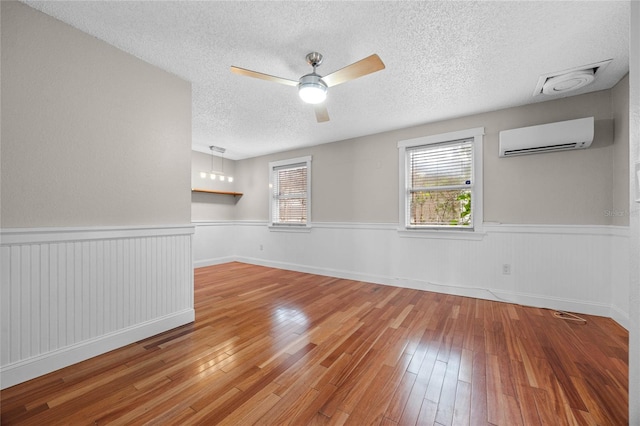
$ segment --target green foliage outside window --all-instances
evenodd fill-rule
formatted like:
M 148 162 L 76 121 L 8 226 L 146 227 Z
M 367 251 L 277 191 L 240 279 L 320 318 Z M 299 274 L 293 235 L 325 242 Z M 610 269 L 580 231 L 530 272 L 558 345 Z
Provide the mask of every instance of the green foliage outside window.
M 412 193 L 411 208 L 411 223 L 414 225 L 439 225 L 462 226 L 469 226 L 471 221 L 471 192 L 467 190 L 444 190 L 440 191 L 421 191 Z

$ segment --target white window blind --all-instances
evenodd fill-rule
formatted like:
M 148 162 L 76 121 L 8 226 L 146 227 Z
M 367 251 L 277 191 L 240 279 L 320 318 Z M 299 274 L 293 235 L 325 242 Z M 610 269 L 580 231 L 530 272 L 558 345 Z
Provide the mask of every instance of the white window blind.
M 309 220 L 309 169 L 310 161 L 305 158 L 302 162 L 293 160 L 291 161 L 284 161 L 271 164 L 271 184 L 272 188 L 271 221 L 273 225 L 307 225 Z
M 473 178 L 473 146 L 474 138 L 410 147 L 406 149 L 408 175 L 407 176 L 407 211 L 409 215 L 409 225 L 414 227 L 427 226 L 468 227 L 473 225 L 471 206 L 474 185 Z

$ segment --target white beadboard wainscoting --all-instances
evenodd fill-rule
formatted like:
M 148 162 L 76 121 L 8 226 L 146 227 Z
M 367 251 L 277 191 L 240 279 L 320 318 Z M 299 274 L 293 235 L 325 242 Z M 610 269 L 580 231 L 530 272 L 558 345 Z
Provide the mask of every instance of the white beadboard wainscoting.
M 2 389 L 187 323 L 194 321 L 192 236 L 194 232 L 193 225 L 135 227 L 3 229 L 1 233 L 1 304 L 0 377 Z
M 233 222 L 225 221 L 210 222 L 208 221 L 192 222 L 195 226 L 195 232 L 193 239 L 194 267 L 201 267 L 230 262 L 237 260 L 236 254 L 236 233 L 237 229 Z
M 625 272 L 628 268 L 628 228 L 609 226 L 511 225 L 485 224 L 482 235 L 422 234 L 418 235 L 398 230 L 398 224 L 337 223 L 314 223 L 310 229 L 288 232 L 269 228 L 265 222 L 236 222 L 197 223 L 194 238 L 194 266 L 201 267 L 235 260 L 255 264 L 356 280 L 535 306 L 610 317 L 625 327 L 629 327 L 628 285 Z M 510 275 L 503 274 L 504 264 L 510 265 Z

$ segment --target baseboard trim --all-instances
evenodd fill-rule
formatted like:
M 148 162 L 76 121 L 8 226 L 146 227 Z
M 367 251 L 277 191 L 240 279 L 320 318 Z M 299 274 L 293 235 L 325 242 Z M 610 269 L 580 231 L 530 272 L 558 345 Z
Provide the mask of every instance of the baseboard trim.
M 631 325 L 629 314 L 624 312 L 614 305 L 612 305 L 608 316 L 610 317 L 629 332 Z
M 57 350 L 11 364 L 6 365 L 0 368 L 0 389 L 4 389 L 71 365 L 169 330 L 195 321 L 195 310 L 190 308 L 121 330 Z
M 304 265 L 266 260 L 248 257 L 236 257 L 235 261 L 257 265 L 339 278 L 362 281 L 377 284 L 421 290 L 467 297 L 511 303 L 540 308 L 573 312 L 606 317 L 611 317 L 622 326 L 626 327 L 623 313 L 617 309 L 617 316 L 612 316 L 614 308 L 608 305 L 591 303 L 569 299 L 547 297 L 531 294 L 505 292 L 501 290 L 479 287 L 453 285 L 416 280 L 358 273 L 349 271 L 326 268 L 311 267 Z
M 505 292 L 501 290 L 489 290 L 497 296 L 500 301 L 551 310 L 585 314 L 605 317 L 609 317 L 611 306 L 604 304 L 587 302 L 563 298 L 557 298 L 532 294 Z
M 394 285 L 389 283 L 392 278 L 382 277 L 371 274 L 358 273 L 349 271 L 326 268 L 313 267 L 304 265 L 285 262 L 274 261 L 256 258 L 239 256 L 235 258 L 234 261 L 256 265 L 263 266 L 292 271 L 312 274 L 366 282 L 377 284 Z
M 225 257 L 205 259 L 199 260 L 193 262 L 193 267 L 198 268 L 217 265 L 227 263 L 233 262 L 239 260 L 234 256 L 225 256 Z

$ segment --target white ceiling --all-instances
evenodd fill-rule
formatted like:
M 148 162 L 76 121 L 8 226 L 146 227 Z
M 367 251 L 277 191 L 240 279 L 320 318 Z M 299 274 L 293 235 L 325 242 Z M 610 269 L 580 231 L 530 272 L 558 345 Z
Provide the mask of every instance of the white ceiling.
M 539 76 L 613 58 L 593 84 L 571 94 L 610 89 L 628 72 L 630 2 L 603 1 L 541 2 L 297 2 L 87 1 L 24 1 L 31 6 L 193 83 L 193 148 L 207 153 L 209 144 L 227 148 L 226 158 L 239 159 L 361 136 L 461 116 L 553 99 L 547 95 L 532 97 Z M 233 65 L 294 80 L 311 71 L 304 55 L 315 50 L 325 55 L 317 73 L 325 75 L 376 52 L 387 66 L 385 70 L 330 88 L 326 104 L 332 121 L 317 124 L 312 106 L 306 105 L 297 97 L 297 88 L 231 74 L 229 67 Z

